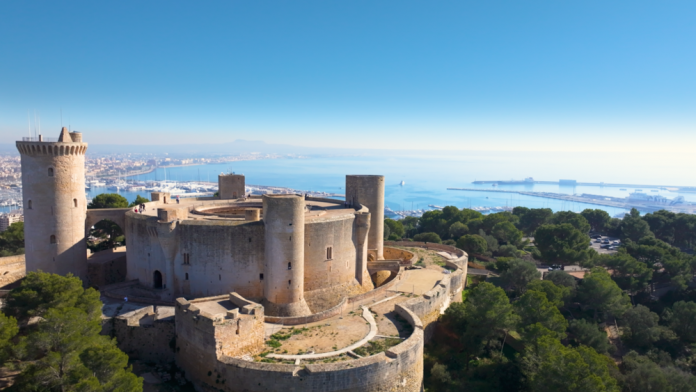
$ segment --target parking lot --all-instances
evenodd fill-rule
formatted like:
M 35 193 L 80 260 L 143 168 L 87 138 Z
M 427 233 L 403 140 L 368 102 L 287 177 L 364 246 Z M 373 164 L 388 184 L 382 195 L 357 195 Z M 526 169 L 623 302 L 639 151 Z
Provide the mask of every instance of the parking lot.
M 591 237 L 591 247 L 601 254 L 611 254 L 616 253 L 619 246 L 620 246 L 620 242 L 619 238 L 603 236 L 597 239 Z M 607 249 L 607 245 L 609 246 Z

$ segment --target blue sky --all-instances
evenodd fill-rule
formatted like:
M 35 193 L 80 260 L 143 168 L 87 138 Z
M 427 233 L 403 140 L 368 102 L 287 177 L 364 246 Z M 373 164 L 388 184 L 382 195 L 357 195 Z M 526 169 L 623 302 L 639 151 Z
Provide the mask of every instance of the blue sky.
M 339 146 L 365 148 L 479 150 L 624 151 L 691 152 L 696 144 L 696 2 L 690 1 L 535 1 L 250 1 L 229 1 L 0 2 L 0 144 L 28 135 L 27 112 L 40 116 L 43 133 L 54 137 L 62 123 L 84 133 L 86 141 L 102 144 L 226 142 L 241 139 L 311 146 Z

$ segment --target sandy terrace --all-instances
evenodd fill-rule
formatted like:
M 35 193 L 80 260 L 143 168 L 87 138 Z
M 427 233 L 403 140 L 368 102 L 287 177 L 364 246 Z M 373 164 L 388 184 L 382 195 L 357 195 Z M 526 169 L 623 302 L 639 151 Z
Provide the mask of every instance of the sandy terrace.
M 268 351 L 275 354 L 322 353 L 330 352 L 342 349 L 365 337 L 369 331 L 369 324 L 362 316 L 362 311 L 358 306 L 355 310 L 349 309 L 342 315 L 318 322 L 294 327 L 294 328 L 271 324 L 266 324 L 266 340 L 267 344 L 274 339 L 282 345 L 276 348 L 267 345 Z M 394 309 L 396 304 L 403 302 L 411 298 L 411 295 L 403 295 L 392 298 L 388 298 L 399 294 L 394 292 L 388 292 L 387 301 L 379 303 L 370 309 L 376 321 L 378 338 L 372 340 L 379 340 L 383 336 L 398 336 L 406 339 L 410 334 L 412 330 L 409 324 L 395 313 Z M 364 304 L 369 306 L 386 298 L 381 297 Z
M 404 275 L 401 281 L 397 282 L 393 289 L 393 290 L 405 293 L 420 295 L 432 289 L 444 277 L 443 268 L 438 266 L 438 269 L 416 269 L 404 271 Z
M 322 353 L 333 351 L 348 346 L 366 336 L 369 331 L 369 326 L 366 320 L 361 316 L 362 311 L 358 310 L 343 315 L 318 322 L 294 327 L 274 328 L 274 333 L 267 342 L 274 339 L 282 345 L 276 348 L 268 347 L 270 351 L 280 354 L 294 354 L 311 352 Z M 287 339 L 280 339 L 289 335 Z

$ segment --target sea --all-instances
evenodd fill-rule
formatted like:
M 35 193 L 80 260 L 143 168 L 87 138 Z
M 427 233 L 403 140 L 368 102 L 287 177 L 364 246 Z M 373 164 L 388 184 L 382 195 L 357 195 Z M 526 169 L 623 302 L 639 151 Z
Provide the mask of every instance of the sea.
M 219 173 L 245 174 L 247 185 L 279 186 L 306 191 L 319 191 L 344 194 L 346 174 L 379 174 L 385 176 L 385 205 L 394 210 L 427 210 L 435 206 L 456 206 L 460 208 L 485 207 L 507 207 L 550 208 L 554 211 L 570 211 L 579 212 L 587 208 L 605 209 L 611 216 L 622 216 L 624 209 L 508 193 L 490 192 L 494 189 L 573 194 L 586 193 L 624 198 L 641 187 L 629 187 L 573 186 L 539 184 L 501 185 L 495 188 L 488 184 L 471 184 L 476 180 L 521 180 L 531 176 L 536 180 L 553 181 L 572 179 L 582 182 L 595 182 L 684 186 L 696 186 L 696 181 L 688 184 L 688 172 L 693 173 L 693 165 L 688 157 L 653 154 L 647 159 L 639 154 L 561 153 L 470 152 L 466 153 L 415 154 L 358 154 L 354 155 L 251 160 L 217 164 L 162 168 L 146 174 L 130 177 L 135 180 L 216 181 Z M 696 194 L 644 189 L 645 194 L 662 195 L 671 199 L 679 195 L 690 201 L 696 201 Z M 149 197 L 145 192 L 122 192 L 122 195 L 131 201 L 138 195 Z M 105 188 L 92 188 L 88 193 L 89 198 L 109 191 Z M 478 189 L 476 191 L 446 190 L 453 187 Z

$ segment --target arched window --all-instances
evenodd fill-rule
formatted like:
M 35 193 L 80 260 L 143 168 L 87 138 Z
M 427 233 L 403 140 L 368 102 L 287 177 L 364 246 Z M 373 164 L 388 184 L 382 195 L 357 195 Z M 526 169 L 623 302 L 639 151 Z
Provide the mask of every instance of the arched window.
M 48 175 L 49 177 L 53 177 L 54 175 L 54 169 L 52 168 L 48 168 Z
M 56 243 L 56 239 L 55 235 L 51 235 L 50 238 L 50 244 L 56 244 L 57 242 Z
M 28 200 L 27 207 L 27 209 L 32 209 L 32 201 L 30 200 Z
M 78 207 L 78 203 L 77 199 L 73 199 L 73 201 L 74 207 Z

